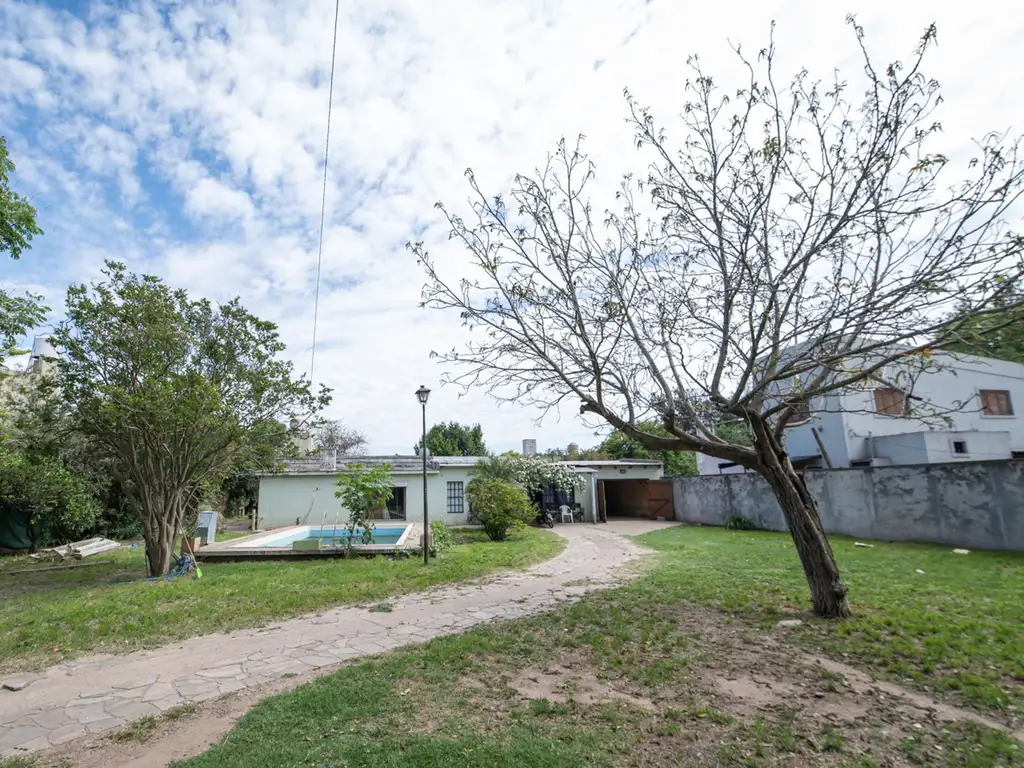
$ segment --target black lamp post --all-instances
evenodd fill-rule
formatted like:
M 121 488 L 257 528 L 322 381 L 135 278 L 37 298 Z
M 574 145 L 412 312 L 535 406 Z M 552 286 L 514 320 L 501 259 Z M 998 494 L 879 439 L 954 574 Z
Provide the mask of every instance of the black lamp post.
M 430 393 L 429 389 L 421 385 L 415 393 L 422 407 L 422 432 L 421 447 L 423 491 L 423 556 L 425 565 L 429 565 L 429 530 L 428 507 L 427 472 L 426 420 L 425 409 Z

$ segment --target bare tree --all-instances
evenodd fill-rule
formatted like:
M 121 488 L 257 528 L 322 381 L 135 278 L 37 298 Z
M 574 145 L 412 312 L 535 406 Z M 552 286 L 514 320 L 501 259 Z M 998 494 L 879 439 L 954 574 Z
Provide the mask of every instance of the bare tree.
M 774 72 L 774 43 L 751 59 L 734 49 L 747 74 L 746 87 L 726 94 L 692 57 L 677 142 L 627 93 L 637 144 L 654 158 L 644 174 L 623 179 L 614 209 L 597 215 L 587 196 L 595 168 L 579 147 L 564 143 L 534 176 L 517 176 L 509 200 L 485 194 L 470 170 L 474 216 L 468 221 L 438 205 L 472 258 L 472 275 L 455 283 L 445 280 L 421 243 L 409 245 L 426 269 L 425 306 L 459 311 L 474 335 L 466 347 L 440 356 L 452 366 L 447 379 L 467 387 L 485 387 L 495 398 L 551 408 L 569 400 L 652 450 L 699 451 L 755 470 L 768 481 L 782 508 L 809 583 L 814 613 L 830 618 L 850 615 L 847 595 L 815 504 L 784 448 L 784 428 L 813 403 L 919 367 L 958 335 L 964 307 L 973 318 L 990 312 L 1020 278 L 1023 242 L 1005 223 L 1024 181 L 1016 142 L 992 133 L 981 140 L 955 187 L 945 179 L 954 162 L 933 149 L 942 137 L 934 114 L 941 101 L 938 84 L 921 73 L 922 62 L 936 38 L 935 26 L 928 27 L 908 62 L 877 68 L 865 46 L 863 30 L 848 18 L 863 54 L 862 88 L 836 77 L 822 83 L 801 72 L 786 85 Z M 700 405 L 706 399 L 726 418 L 745 421 L 752 446 L 718 435 Z M 651 434 L 640 426 L 653 415 L 663 424 L 669 436 Z
M 358 455 L 363 452 L 368 441 L 364 435 L 353 428 L 349 427 L 341 420 L 325 420 L 317 427 L 316 442 L 318 450 L 335 450 L 338 455 Z

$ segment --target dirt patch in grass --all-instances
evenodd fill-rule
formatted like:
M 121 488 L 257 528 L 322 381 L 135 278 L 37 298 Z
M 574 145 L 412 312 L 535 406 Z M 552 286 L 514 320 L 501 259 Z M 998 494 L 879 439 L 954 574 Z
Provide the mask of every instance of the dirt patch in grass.
M 619 691 L 598 679 L 594 671 L 582 666 L 567 667 L 555 665 L 542 669 L 526 669 L 511 682 L 511 686 L 520 697 L 533 701 L 543 701 L 562 704 L 573 702 L 584 706 L 621 701 L 642 710 L 653 711 L 656 707 L 650 700 Z

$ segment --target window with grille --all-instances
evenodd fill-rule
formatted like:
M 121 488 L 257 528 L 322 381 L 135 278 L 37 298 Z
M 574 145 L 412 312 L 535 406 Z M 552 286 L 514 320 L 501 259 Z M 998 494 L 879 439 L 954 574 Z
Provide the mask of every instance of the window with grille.
M 979 390 L 979 396 L 981 401 L 982 413 L 987 416 L 1010 416 L 1014 415 L 1010 393 L 1006 390 Z
M 876 413 L 891 416 L 903 416 L 907 415 L 907 402 L 906 395 L 903 391 L 893 388 L 876 388 L 874 392 L 875 409 Z
M 447 484 L 447 510 L 448 514 L 464 514 L 464 483 L 461 481 L 449 481 Z

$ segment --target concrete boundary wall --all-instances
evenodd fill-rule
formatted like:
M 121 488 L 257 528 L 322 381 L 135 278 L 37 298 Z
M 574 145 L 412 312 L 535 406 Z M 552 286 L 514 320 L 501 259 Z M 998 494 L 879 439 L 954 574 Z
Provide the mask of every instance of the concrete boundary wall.
M 1024 461 L 995 461 L 806 471 L 807 486 L 819 503 L 819 512 L 826 532 L 869 539 L 930 542 L 977 549 L 1024 551 Z M 757 474 L 747 473 L 673 479 L 675 520 L 683 522 L 721 526 L 730 515 L 741 515 L 755 522 L 760 529 L 780 531 L 788 530 L 782 512 L 766 482 Z

